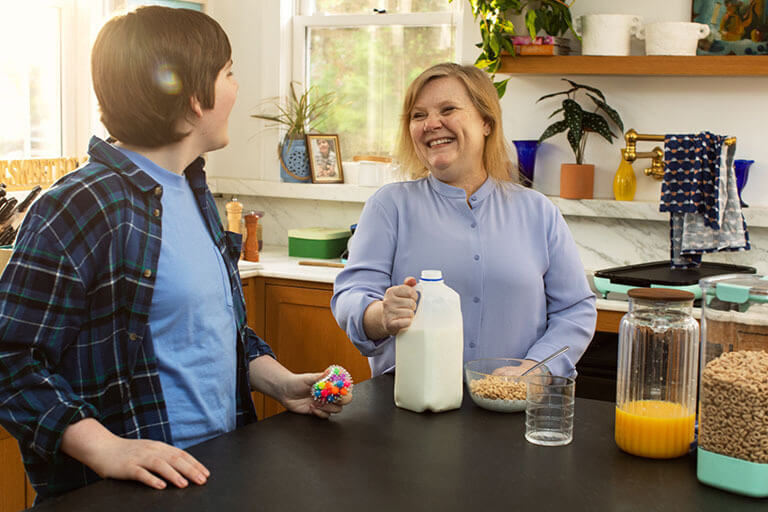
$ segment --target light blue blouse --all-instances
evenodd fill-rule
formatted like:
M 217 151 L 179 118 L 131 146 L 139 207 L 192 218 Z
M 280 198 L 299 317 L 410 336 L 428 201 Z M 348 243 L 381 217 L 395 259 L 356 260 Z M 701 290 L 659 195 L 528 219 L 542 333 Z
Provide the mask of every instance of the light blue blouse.
M 587 348 L 594 332 L 596 318 L 595 297 L 590 289 L 572 236 L 558 209 L 543 195 L 530 189 L 489 179 L 469 198 L 470 207 L 464 190 L 444 183 L 430 175 L 421 180 L 385 185 L 367 201 L 350 244 L 350 256 L 346 267 L 336 278 L 331 306 L 336 320 L 363 355 L 368 356 L 373 375 L 391 371 L 395 363 L 394 337 L 377 340 L 367 339 L 363 327 L 363 313 L 371 302 L 382 299 L 387 287 L 400 284 L 409 276 L 418 277 L 423 269 L 441 269 L 446 284 L 460 294 L 464 329 L 464 360 L 494 357 L 513 357 L 540 360 L 565 345 L 570 345 L 569 351 L 547 364 L 554 375 L 574 376 L 576 363 Z

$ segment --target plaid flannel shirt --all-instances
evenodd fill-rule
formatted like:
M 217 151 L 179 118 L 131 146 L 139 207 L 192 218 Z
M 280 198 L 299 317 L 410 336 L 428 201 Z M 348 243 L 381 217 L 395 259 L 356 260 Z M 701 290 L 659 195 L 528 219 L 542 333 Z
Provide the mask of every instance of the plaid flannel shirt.
M 173 443 L 148 322 L 155 276 L 161 247 L 162 188 L 113 146 L 93 136 L 89 145 L 90 161 L 80 169 L 62 178 L 32 206 L 21 226 L 13 254 L 0 280 L 0 424 L 18 439 L 29 478 L 42 499 L 99 480 L 95 473 L 59 450 L 63 432 L 71 423 L 93 416 L 113 433 L 126 438 L 149 439 Z M 246 324 L 245 307 L 237 263 L 242 237 L 223 230 L 213 198 L 205 182 L 202 157 L 185 170 L 204 219 L 228 269 L 238 323 L 237 360 L 237 427 L 256 420 L 247 377 L 248 361 L 273 352 Z

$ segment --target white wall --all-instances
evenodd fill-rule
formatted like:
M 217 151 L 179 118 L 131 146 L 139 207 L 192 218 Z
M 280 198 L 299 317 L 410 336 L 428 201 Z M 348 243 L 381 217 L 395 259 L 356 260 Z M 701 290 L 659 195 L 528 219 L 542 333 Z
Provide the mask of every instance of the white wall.
M 684 77 L 568 76 L 573 80 L 601 88 L 610 104 L 621 113 L 626 129 L 634 128 L 641 133 L 687 133 L 706 130 L 738 137 L 736 157 L 755 159 L 743 196 L 746 203 L 768 207 L 768 154 L 762 130 L 768 109 L 768 77 Z M 278 136 L 275 130 L 262 131 L 262 123 L 249 117 L 261 99 L 278 95 L 279 77 L 290 69 L 290 40 L 281 42 L 280 11 L 290 6 L 291 0 L 209 0 L 209 13 L 219 21 L 230 36 L 236 73 L 240 86 L 239 98 L 230 118 L 230 147 L 210 155 L 209 171 L 216 176 L 278 180 L 276 150 Z M 534 103 L 540 95 L 560 90 L 565 83 L 557 76 L 526 75 L 512 77 L 503 101 L 504 127 L 508 139 L 537 138 L 548 124 L 547 116 L 557 107 L 555 102 Z M 647 22 L 666 20 L 690 20 L 691 0 L 580 0 L 573 5 L 573 16 L 591 13 L 628 13 L 642 15 Z M 556 195 L 559 189 L 559 167 L 561 162 L 571 162 L 573 157 L 564 136 L 553 137 L 543 145 L 537 160 L 535 186 L 544 193 Z M 591 136 L 587 146 L 586 160 L 596 165 L 595 197 L 612 198 L 612 179 L 619 162 L 619 150 L 623 141 L 610 145 L 599 137 Z M 658 198 L 660 184 L 640 174 L 649 161 L 643 160 L 634 164 L 638 180 L 637 200 L 654 200 Z M 477 51 L 472 45 L 480 38 L 476 27 L 470 27 L 463 38 L 463 62 L 471 62 Z M 642 53 L 642 44 L 637 40 L 633 45 L 633 52 Z M 640 143 L 640 150 L 650 150 L 654 143 Z
M 228 34 L 233 50 L 234 72 L 240 88 L 237 101 L 230 116 L 229 129 L 230 143 L 225 149 L 208 154 L 208 168 L 210 174 L 222 177 L 230 177 L 279 180 L 279 165 L 277 157 L 278 133 L 277 129 L 265 129 L 262 121 L 251 118 L 250 114 L 255 113 L 263 100 L 280 96 L 280 75 L 290 73 L 290 47 L 281 38 L 281 10 L 290 7 L 291 0 L 208 0 L 207 12 L 219 22 Z
M 764 141 L 764 130 L 768 101 L 768 77 L 736 77 L 584 76 L 573 75 L 566 78 L 599 88 L 606 96 L 608 104 L 620 111 L 626 129 L 634 128 L 640 133 L 666 134 L 696 132 L 705 130 L 738 137 L 736 157 L 756 160 L 751 169 L 748 183 L 742 197 L 750 205 L 768 206 L 768 149 Z M 534 102 L 543 94 L 563 90 L 567 84 L 558 76 L 526 76 L 513 76 L 502 101 L 505 133 L 509 140 L 537 138 L 551 121 L 546 118 L 557 108 L 558 101 Z M 639 2 L 624 0 L 579 0 L 572 7 L 574 17 L 592 13 L 640 14 L 646 22 L 661 21 L 691 21 L 691 0 L 646 0 Z M 598 136 L 590 135 L 584 162 L 596 165 L 595 198 L 612 198 L 612 179 L 618 166 L 623 139 L 611 145 Z M 573 162 L 573 155 L 563 134 L 550 139 L 540 148 L 535 171 L 536 188 L 548 194 L 557 195 L 559 190 L 559 167 L 561 162 Z M 638 182 L 637 200 L 655 200 L 659 198 L 660 183 L 642 175 L 642 169 L 649 166 L 650 160 L 635 161 L 634 167 Z M 651 150 L 657 143 L 638 143 L 639 151 Z M 642 54 L 642 41 L 634 41 L 633 53 Z

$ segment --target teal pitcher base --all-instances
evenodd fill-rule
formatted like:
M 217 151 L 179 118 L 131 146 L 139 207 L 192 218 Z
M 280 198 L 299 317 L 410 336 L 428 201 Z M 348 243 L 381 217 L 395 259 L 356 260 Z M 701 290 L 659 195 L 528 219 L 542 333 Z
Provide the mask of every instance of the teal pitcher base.
M 748 496 L 761 498 L 768 497 L 768 464 L 755 463 L 707 451 L 699 447 L 697 451 L 697 476 L 699 481 L 705 484 L 728 491 Z

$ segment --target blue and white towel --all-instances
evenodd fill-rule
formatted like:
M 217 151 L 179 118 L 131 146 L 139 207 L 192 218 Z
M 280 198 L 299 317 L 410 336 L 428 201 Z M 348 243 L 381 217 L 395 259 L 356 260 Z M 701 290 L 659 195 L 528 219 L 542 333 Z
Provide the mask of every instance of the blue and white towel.
M 660 210 L 670 212 L 670 244 L 672 268 L 690 268 L 699 266 L 702 254 L 706 252 L 749 250 L 748 232 L 741 209 L 733 164 L 735 144 L 724 145 L 726 137 L 708 132 L 688 135 L 666 135 L 665 140 L 665 167 Z

